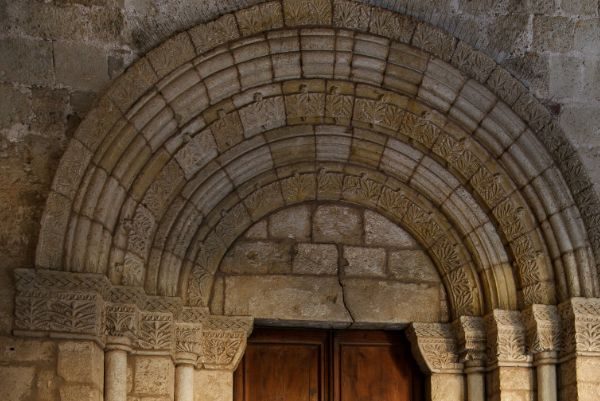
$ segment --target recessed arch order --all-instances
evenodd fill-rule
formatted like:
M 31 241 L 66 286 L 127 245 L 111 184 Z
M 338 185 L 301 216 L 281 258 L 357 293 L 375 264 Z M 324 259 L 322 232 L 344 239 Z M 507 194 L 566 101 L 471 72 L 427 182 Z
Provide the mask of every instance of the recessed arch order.
M 37 267 L 106 274 L 114 284 L 143 287 L 148 294 L 184 297 L 189 304 L 202 305 L 217 265 L 229 245 L 254 221 L 284 206 L 311 200 L 335 200 L 354 203 L 379 211 L 414 234 L 433 259 L 445 284 L 454 316 L 481 315 L 494 308 L 513 309 L 536 303 L 553 304 L 573 296 L 598 296 L 599 288 L 593 250 L 596 232 L 583 226 L 581 214 L 588 218 L 595 196 L 579 170 L 579 163 L 548 113 L 512 77 L 489 58 L 431 26 L 385 10 L 349 2 L 324 2 L 325 14 L 269 2 L 230 14 L 176 35 L 140 59 L 115 81 L 82 123 L 62 159 L 44 215 L 36 259 Z

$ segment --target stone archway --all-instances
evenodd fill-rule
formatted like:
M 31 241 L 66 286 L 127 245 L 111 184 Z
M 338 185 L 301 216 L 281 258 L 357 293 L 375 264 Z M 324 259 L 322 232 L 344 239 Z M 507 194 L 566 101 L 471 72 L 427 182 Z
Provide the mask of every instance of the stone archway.
M 286 1 L 256 5 L 180 33 L 143 57 L 115 82 L 80 127 L 61 162 L 44 215 L 36 259 L 37 269 L 17 271 L 16 325 L 22 334 L 34 332 L 94 339 L 107 348 L 107 377 L 121 377 L 126 352 L 172 356 L 181 369 L 181 380 L 190 381 L 192 365 L 221 369 L 234 367 L 251 324 L 244 318 L 209 316 L 207 300 L 217 267 L 226 251 L 246 229 L 269 213 L 302 202 L 323 200 L 348 203 L 374 209 L 411 233 L 432 258 L 445 287 L 453 324 L 413 325 L 414 343 L 429 374 L 445 373 L 460 381 L 460 355 L 468 366 L 470 400 L 483 397 L 482 371 L 495 378 L 487 388 L 488 396 L 534 391 L 514 387 L 504 372 L 528 378 L 534 357 L 553 367 L 557 361 L 557 306 L 578 336 L 579 297 L 598 297 L 600 290 L 595 259 L 598 255 L 598 225 L 582 223 L 595 221 L 597 200 L 574 154 L 549 114 L 516 80 L 486 56 L 434 27 L 393 12 L 348 1 Z M 106 399 L 121 400 L 126 393 L 122 384 L 107 381 Z M 566 370 L 578 351 L 598 350 L 575 341 L 565 351 Z M 538 369 L 545 383 L 539 391 L 552 391 L 552 370 Z M 428 360 L 436 348 L 449 350 L 445 361 Z M 529 329 L 525 330 L 520 310 L 525 310 Z M 491 351 L 484 362 L 485 341 Z M 595 301 L 580 301 L 594 309 Z M 178 399 L 189 400 L 189 392 Z

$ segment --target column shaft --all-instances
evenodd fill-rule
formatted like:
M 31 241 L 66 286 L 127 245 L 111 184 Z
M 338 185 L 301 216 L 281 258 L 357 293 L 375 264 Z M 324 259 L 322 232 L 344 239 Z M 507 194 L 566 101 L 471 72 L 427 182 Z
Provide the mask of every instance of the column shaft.
M 175 401 L 194 401 L 194 369 L 193 365 L 189 364 L 180 364 L 176 366 L 175 399 Z
M 541 364 L 537 366 L 537 381 L 538 401 L 557 401 L 557 381 L 556 364 Z
M 468 372 L 466 380 L 467 380 L 467 401 L 485 401 L 485 377 L 484 372 L 480 371 L 473 372 Z
M 127 401 L 127 351 L 120 349 L 110 349 L 105 352 L 105 386 L 104 393 L 105 401 Z

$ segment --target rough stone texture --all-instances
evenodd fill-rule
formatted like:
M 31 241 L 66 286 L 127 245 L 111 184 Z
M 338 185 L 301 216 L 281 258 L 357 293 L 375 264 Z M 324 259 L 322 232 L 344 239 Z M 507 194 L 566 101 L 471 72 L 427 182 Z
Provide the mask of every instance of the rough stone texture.
M 311 235 L 310 228 L 310 210 L 306 207 L 302 206 L 286 209 L 271 216 L 269 220 L 269 231 L 271 236 L 275 238 L 286 239 L 284 238 L 294 239 L 300 241 L 308 239 Z
M 250 315 L 258 319 L 321 322 L 350 322 L 350 317 L 344 306 L 342 289 L 337 278 L 320 277 L 316 280 L 310 277 L 276 276 L 231 276 L 225 278 L 225 314 L 232 315 Z
M 195 389 L 202 389 L 202 391 L 195 391 L 194 397 L 194 401 L 233 401 L 233 375 L 231 372 L 202 370 L 196 370 L 194 384 Z
M 297 245 L 297 251 L 294 256 L 293 263 L 293 272 L 300 274 L 325 275 L 336 275 L 338 271 L 338 251 L 336 245 L 322 244 L 306 244 L 302 243 Z
M 381 277 L 386 275 L 386 253 L 384 249 L 380 248 L 368 248 L 344 246 L 343 256 L 347 264 L 344 268 L 345 276 Z
M 364 215 L 365 233 L 365 241 L 366 245 L 375 246 L 387 246 L 403 248 L 414 248 L 418 245 L 407 232 L 397 225 L 393 223 L 386 218 L 374 212 L 366 210 Z
M 132 377 L 132 385 L 131 395 L 150 399 L 154 397 L 159 397 L 169 399 L 173 399 L 174 389 L 174 365 L 170 357 L 150 356 L 143 356 L 139 355 L 134 357 L 131 365 L 133 370 Z
M 390 274 L 395 278 L 399 280 L 412 280 L 430 282 L 437 282 L 439 279 L 439 274 L 426 253 L 420 250 L 402 250 L 398 251 L 390 252 L 388 262 Z
M 222 263 L 221 270 L 226 273 L 242 273 L 249 274 L 272 273 L 274 274 L 290 272 L 291 268 L 291 249 L 290 244 L 283 243 L 261 242 L 246 242 L 234 248 L 227 254 Z
M 341 242 L 357 244 L 361 242 L 362 230 L 362 216 L 356 211 L 350 208 L 339 206 L 321 206 L 314 212 L 313 233 L 313 239 L 319 242 L 329 242 L 334 243 Z
M 93 385 L 97 389 L 103 388 L 104 380 L 103 372 L 104 360 L 104 352 L 95 342 L 65 342 L 58 345 L 58 357 L 57 374 L 63 379 L 68 382 L 74 382 Z
M 418 284 L 411 284 L 399 282 L 384 281 L 371 279 L 349 279 L 343 279 L 343 283 L 346 304 L 355 322 L 366 323 L 407 323 L 412 321 L 429 322 L 439 321 L 440 311 L 440 291 L 438 285 Z

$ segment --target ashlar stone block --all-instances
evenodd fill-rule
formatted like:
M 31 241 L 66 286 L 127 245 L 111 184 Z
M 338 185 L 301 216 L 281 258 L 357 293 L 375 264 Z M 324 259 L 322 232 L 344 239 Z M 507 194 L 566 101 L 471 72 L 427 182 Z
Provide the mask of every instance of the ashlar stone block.
M 349 247 L 345 246 L 343 256 L 347 264 L 344 268 L 345 275 L 348 276 L 375 277 L 384 277 L 386 274 L 385 261 L 386 263 L 386 253 L 384 249 L 380 248 Z
M 223 260 L 221 266 L 221 271 L 233 274 L 256 274 L 277 273 L 275 274 L 287 273 L 291 271 L 291 245 L 288 243 L 282 243 L 270 241 L 257 241 L 255 242 L 243 242 L 235 245 L 228 253 Z
M 360 244 L 362 236 L 362 218 L 359 211 L 351 208 L 337 205 L 324 205 L 318 207 L 313 216 L 313 240 L 317 242 L 353 244 Z
M 309 239 L 311 231 L 311 212 L 309 208 L 305 206 L 288 208 L 276 213 L 269 218 L 269 232 L 271 237 L 281 239 L 292 239 L 300 241 Z
M 324 244 L 298 244 L 293 261 L 293 273 L 317 275 L 335 275 L 338 271 L 338 251 L 336 245 Z
M 325 322 L 329 325 L 350 322 L 350 316 L 343 303 L 344 296 L 337 277 L 264 276 L 233 276 L 225 278 L 225 315 L 250 315 L 257 319 L 281 319 L 297 321 Z
M 440 277 L 431 260 L 425 252 L 421 250 L 401 250 L 389 253 L 389 266 L 390 274 L 395 278 L 402 281 L 423 282 L 440 282 Z

